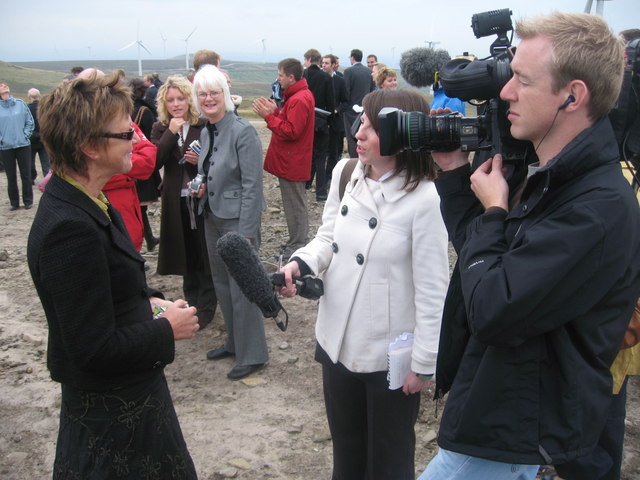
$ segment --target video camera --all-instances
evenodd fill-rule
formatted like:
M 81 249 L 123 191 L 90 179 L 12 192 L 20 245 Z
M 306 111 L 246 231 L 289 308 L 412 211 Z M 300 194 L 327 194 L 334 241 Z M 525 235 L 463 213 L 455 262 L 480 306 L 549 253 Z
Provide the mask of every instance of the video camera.
M 635 186 L 640 185 L 640 180 L 636 177 L 640 166 L 640 47 L 640 38 L 629 42 L 625 49 L 625 66 L 621 91 L 616 104 L 609 115 L 620 150 L 621 160 L 632 163 L 635 171 Z
M 464 151 L 488 151 L 491 155 L 501 152 L 504 162 L 523 162 L 532 147 L 531 142 L 514 139 L 510 133 L 510 123 L 507 118 L 508 103 L 500 100 L 499 93 L 512 76 L 511 66 L 511 39 L 507 35 L 513 28 L 511 20 L 512 10 L 502 9 L 472 15 L 472 28 L 477 39 L 494 34 L 498 36 L 490 48 L 491 57 L 481 60 L 472 60 L 462 57 L 453 59 L 443 66 L 439 74 L 439 80 L 447 96 L 470 102 L 475 99 L 478 112 L 478 117 L 464 117 L 459 114 L 428 115 L 422 112 L 406 112 L 393 108 L 383 108 L 378 115 L 381 155 L 393 155 L 408 149 L 415 151 L 450 151 L 460 148 Z

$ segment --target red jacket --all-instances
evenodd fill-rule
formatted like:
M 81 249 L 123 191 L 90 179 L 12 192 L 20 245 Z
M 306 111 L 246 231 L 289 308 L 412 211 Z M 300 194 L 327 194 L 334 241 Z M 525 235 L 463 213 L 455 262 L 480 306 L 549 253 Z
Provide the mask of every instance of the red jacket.
M 137 193 L 135 179 L 148 179 L 154 171 L 156 164 L 156 155 L 157 147 L 147 139 L 136 124 L 132 124 L 141 141 L 133 147 L 132 162 L 132 167 L 130 171 L 124 174 L 116 174 L 104 185 L 103 190 L 112 205 L 122 216 L 128 232 L 136 249 L 140 252 L 143 241 L 143 225 L 139 199 Z
M 314 97 L 308 87 L 307 81 L 303 78 L 284 91 L 284 102 L 281 110 L 264 118 L 272 134 L 265 160 L 264 169 L 275 176 L 291 181 L 309 181 L 311 167 L 314 135 L 315 105 Z

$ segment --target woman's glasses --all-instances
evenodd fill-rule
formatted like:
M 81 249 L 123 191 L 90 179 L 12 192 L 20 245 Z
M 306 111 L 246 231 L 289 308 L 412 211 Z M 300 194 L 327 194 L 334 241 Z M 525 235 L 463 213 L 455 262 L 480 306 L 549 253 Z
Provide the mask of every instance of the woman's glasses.
M 135 131 L 132 126 L 129 131 L 120 133 L 106 133 L 102 135 L 101 134 L 101 138 L 113 138 L 126 140 L 131 141 L 135 133 Z

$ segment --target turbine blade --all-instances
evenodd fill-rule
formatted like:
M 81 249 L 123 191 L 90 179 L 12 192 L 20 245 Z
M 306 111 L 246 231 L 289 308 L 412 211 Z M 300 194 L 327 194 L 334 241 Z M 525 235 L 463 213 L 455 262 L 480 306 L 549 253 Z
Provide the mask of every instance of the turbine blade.
M 137 44 L 139 42 L 135 41 L 119 49 L 119 51 L 121 51 L 131 47 L 132 46 Z
M 185 39 L 186 42 L 191 36 L 192 36 L 195 31 L 196 31 L 197 27 L 195 27 L 191 32 Z
M 145 47 L 141 41 L 139 43 L 140 47 L 141 47 L 151 55 L 151 52 Z

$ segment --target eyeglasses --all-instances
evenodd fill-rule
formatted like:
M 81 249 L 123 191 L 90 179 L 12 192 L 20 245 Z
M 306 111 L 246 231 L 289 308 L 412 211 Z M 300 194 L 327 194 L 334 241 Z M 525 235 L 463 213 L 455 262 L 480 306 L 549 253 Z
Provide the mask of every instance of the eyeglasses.
M 199 92 L 197 95 L 199 99 L 205 100 L 208 97 L 215 98 L 219 96 L 223 93 L 220 89 L 217 91 L 203 92 Z
M 126 140 L 131 141 L 135 133 L 133 126 L 129 131 L 120 133 L 106 133 L 102 135 L 101 134 L 101 138 L 112 138 Z

